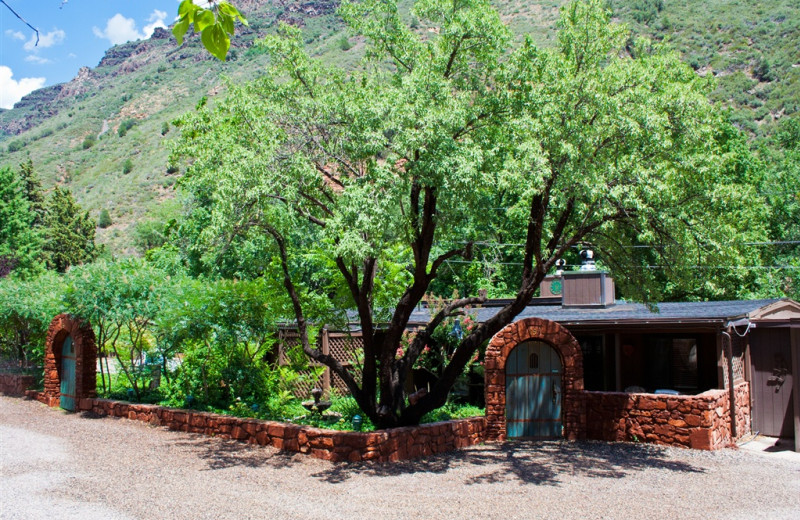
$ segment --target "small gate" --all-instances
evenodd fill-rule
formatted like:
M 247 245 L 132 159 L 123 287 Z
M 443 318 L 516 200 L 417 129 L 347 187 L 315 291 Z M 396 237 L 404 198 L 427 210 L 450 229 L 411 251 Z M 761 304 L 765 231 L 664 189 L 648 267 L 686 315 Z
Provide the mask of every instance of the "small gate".
M 506 365 L 506 425 L 508 437 L 559 438 L 563 435 L 561 406 L 562 394 L 562 364 L 558 353 L 546 342 L 535 340 L 520 343 L 509 354 Z
M 60 403 L 60 407 L 69 411 L 75 411 L 76 383 L 76 357 L 72 337 L 67 335 L 62 345 L 61 368 Z

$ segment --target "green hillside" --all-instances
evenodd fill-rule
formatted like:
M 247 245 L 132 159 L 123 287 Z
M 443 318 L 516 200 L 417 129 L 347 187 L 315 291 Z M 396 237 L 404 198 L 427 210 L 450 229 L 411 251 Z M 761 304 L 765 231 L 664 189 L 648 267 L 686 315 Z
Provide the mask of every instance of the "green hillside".
M 0 165 L 16 166 L 30 157 L 45 186 L 68 185 L 80 203 L 96 217 L 107 209 L 112 225 L 98 231 L 98 238 L 114 255 L 135 253 L 136 224 L 162 218 L 179 210 L 172 189 L 180 173 L 167 165 L 170 145 L 178 133 L 169 123 L 207 97 L 210 103 L 225 87 L 226 78 L 238 82 L 256 76 L 265 63 L 265 55 L 253 42 L 275 29 L 279 20 L 303 26 L 306 44 L 313 54 L 346 66 L 356 66 L 361 56 L 361 43 L 343 32 L 343 25 L 334 14 L 336 2 L 324 0 L 313 2 L 276 2 L 272 0 L 240 0 L 236 2 L 252 25 L 236 35 L 228 62 L 222 63 L 210 57 L 192 36 L 181 48 L 167 31 L 158 31 L 150 40 L 133 42 L 111 48 L 95 69 L 82 69 L 74 81 L 33 92 L 12 109 L 0 112 Z M 609 5 L 618 19 L 629 24 L 634 33 L 668 39 L 700 74 L 715 74 L 719 85 L 713 96 L 723 106 L 731 106 L 733 122 L 768 151 L 778 147 L 775 136 L 781 119 L 797 113 L 800 108 L 800 5 L 792 0 L 767 0 L 762 2 L 681 0 L 609 0 Z M 499 0 L 495 3 L 506 21 L 518 35 L 531 34 L 537 43 L 545 47 L 554 40 L 554 26 L 562 0 L 539 2 Z

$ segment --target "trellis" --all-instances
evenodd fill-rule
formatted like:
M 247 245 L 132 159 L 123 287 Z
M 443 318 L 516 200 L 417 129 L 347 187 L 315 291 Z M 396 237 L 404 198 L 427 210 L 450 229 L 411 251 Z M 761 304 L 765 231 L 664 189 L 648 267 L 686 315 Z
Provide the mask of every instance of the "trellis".
M 361 332 L 333 332 L 323 328 L 317 339 L 317 346 L 324 354 L 331 355 L 346 368 L 350 369 L 361 364 L 359 356 L 363 351 L 363 340 Z M 313 378 L 314 370 L 301 371 L 301 375 L 305 376 L 295 387 L 294 394 L 301 398 L 308 398 L 312 389 L 316 387 L 322 388 L 325 394 L 329 394 L 332 388 L 345 395 L 348 390 L 343 380 L 331 372 L 327 366 L 320 376 Z M 289 364 L 286 351 L 300 344 L 300 338 L 296 330 L 285 330 L 279 331 L 279 345 L 278 358 L 281 365 Z M 320 363 L 310 360 L 309 365 L 313 367 L 322 367 Z M 354 374 L 359 382 L 360 370 L 356 370 Z

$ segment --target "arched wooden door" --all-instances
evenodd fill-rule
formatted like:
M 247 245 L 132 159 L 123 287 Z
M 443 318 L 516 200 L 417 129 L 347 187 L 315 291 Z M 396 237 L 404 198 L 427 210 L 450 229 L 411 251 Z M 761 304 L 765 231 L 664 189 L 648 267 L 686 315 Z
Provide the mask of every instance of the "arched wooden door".
M 506 425 L 508 437 L 559 438 L 563 436 L 562 419 L 562 364 L 559 355 L 548 343 L 536 340 L 522 342 L 510 352 L 506 365 Z
M 67 336 L 64 340 L 62 347 L 61 364 L 60 407 L 66 410 L 75 411 L 76 389 L 76 356 L 73 341 L 71 336 Z

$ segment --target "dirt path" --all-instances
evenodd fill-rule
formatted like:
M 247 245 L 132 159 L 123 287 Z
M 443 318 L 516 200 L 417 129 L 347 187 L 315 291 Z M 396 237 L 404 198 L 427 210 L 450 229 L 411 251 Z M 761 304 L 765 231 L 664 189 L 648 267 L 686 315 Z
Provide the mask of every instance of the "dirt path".
M 630 444 L 547 442 L 477 446 L 464 451 L 401 464 L 333 464 L 308 457 L 201 436 L 173 432 L 124 419 L 92 418 L 48 408 L 37 402 L 0 396 L 0 519 L 208 519 L 281 518 L 316 519 L 447 518 L 492 519 L 571 518 L 800 519 L 800 463 L 742 450 L 726 450 L 713 453 Z

